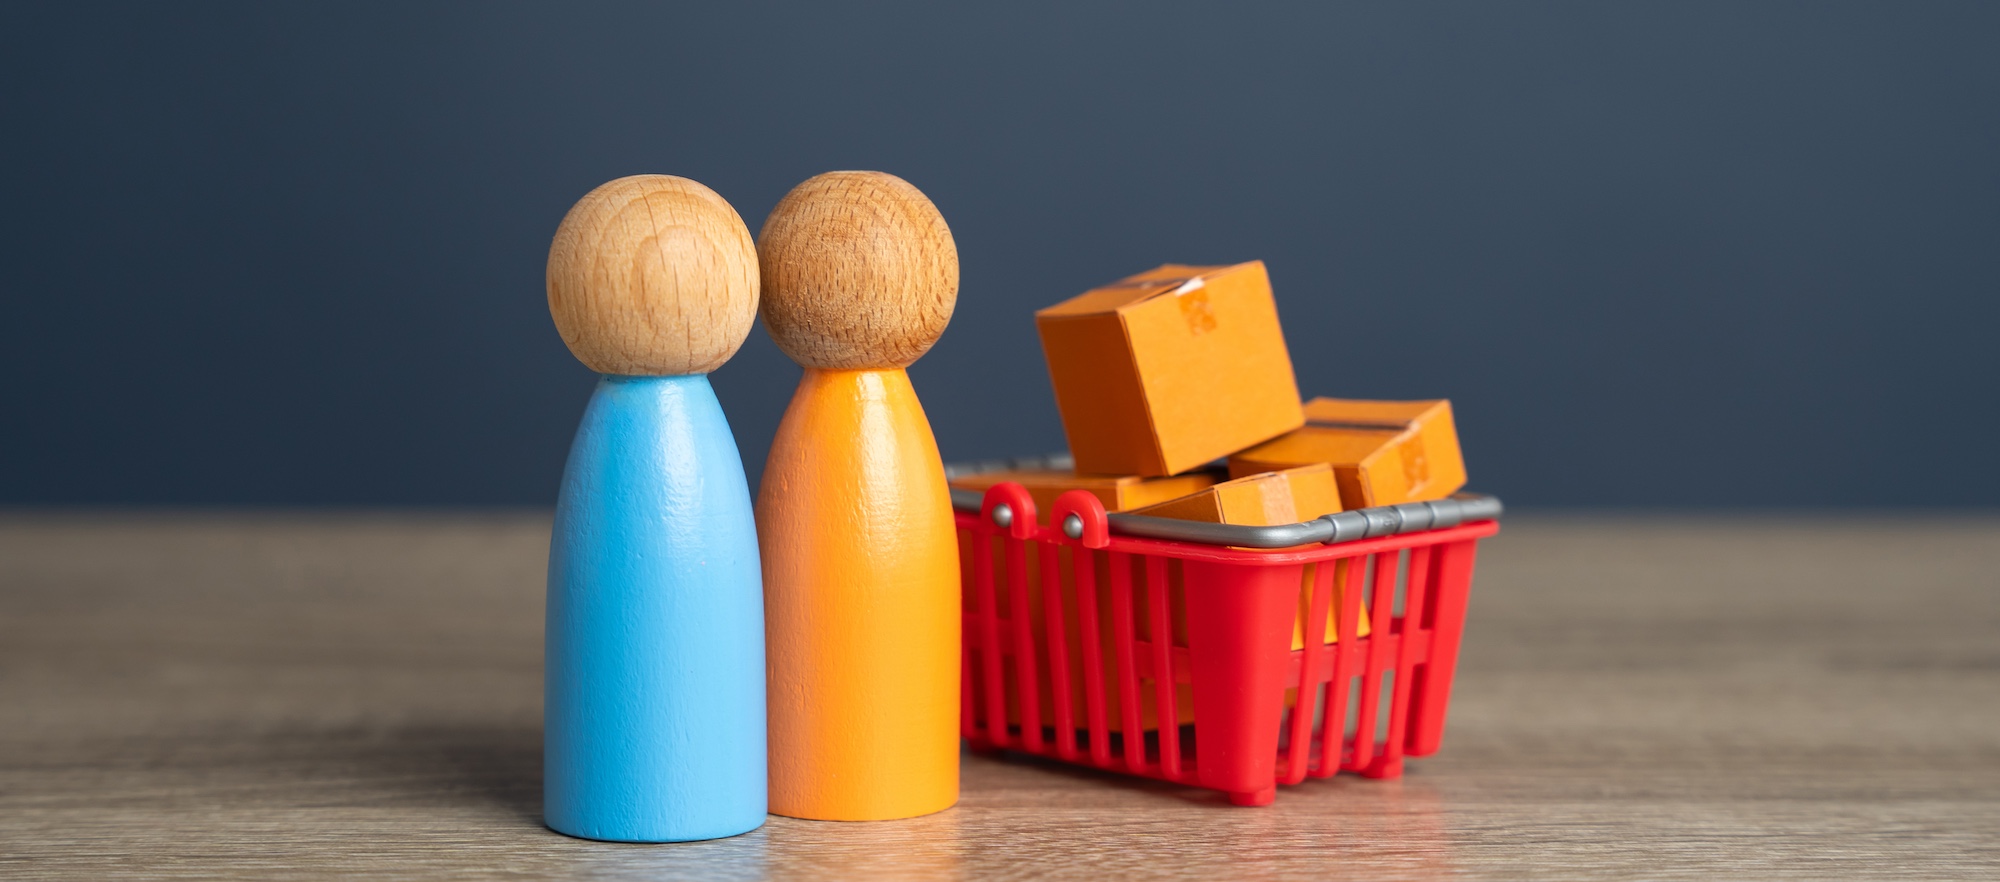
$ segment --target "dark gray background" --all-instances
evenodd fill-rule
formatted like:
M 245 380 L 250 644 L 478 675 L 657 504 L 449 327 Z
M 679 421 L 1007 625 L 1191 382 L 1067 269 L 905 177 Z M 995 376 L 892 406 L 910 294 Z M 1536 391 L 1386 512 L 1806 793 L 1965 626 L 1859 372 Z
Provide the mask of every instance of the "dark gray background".
M 1998 493 L 2000 249 L 2000 4 L 1663 4 L 1091 5 L 1032 3 L 768 7 L 727 4 L 492 5 L 8 5 L 0 15 L 0 294 L 0 504 L 548 504 L 591 380 L 551 329 L 541 283 L 548 238 L 569 204 L 601 180 L 641 171 L 688 175 L 730 198 L 754 231 L 783 192 L 812 173 L 841 167 L 891 170 L 928 192 L 954 228 L 964 270 L 952 329 L 912 372 L 948 460 L 1042 452 L 1062 445 L 1030 313 L 1086 288 L 1162 262 L 1268 261 L 1303 389 L 1310 395 L 1453 398 L 1475 486 L 1527 505 L 1992 505 Z M 754 477 L 798 373 L 759 331 L 714 378 Z

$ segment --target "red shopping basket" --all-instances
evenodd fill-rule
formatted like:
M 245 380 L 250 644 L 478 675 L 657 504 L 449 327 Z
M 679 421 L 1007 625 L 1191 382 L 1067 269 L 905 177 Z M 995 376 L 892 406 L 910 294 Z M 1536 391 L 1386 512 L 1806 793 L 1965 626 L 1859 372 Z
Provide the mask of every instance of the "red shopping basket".
M 984 492 L 954 491 L 964 595 L 961 730 L 974 750 L 1013 750 L 1103 769 L 1224 791 L 1236 805 L 1265 805 L 1275 798 L 1275 787 L 1346 770 L 1377 778 L 1398 777 L 1404 757 L 1435 753 L 1442 733 L 1478 540 L 1497 533 L 1498 499 L 1477 496 L 1360 510 L 1281 527 L 1243 527 L 1111 514 L 1087 491 L 1071 491 L 1058 498 L 1046 523 L 1037 522 L 1033 500 L 1021 485 L 1001 482 Z M 1338 640 L 1310 639 L 1334 609 Z M 1359 634 L 1364 613 L 1372 627 Z

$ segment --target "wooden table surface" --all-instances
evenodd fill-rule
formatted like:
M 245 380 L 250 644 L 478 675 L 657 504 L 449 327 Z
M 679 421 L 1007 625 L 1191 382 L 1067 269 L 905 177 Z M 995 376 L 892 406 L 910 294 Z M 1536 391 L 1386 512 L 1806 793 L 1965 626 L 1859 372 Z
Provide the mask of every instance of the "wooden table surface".
M 806 878 L 1573 878 L 2000 879 L 2000 520 L 1516 517 L 1483 548 L 1444 750 L 1390 782 L 1345 775 L 1282 790 L 1271 808 L 1234 809 L 1209 793 L 1027 761 L 967 757 L 961 805 L 922 820 L 861 824 L 774 820 L 733 840 L 659 847 L 569 840 L 539 825 L 540 622 L 548 521 L 540 514 L 13 514 L 0 517 L 0 878 Z

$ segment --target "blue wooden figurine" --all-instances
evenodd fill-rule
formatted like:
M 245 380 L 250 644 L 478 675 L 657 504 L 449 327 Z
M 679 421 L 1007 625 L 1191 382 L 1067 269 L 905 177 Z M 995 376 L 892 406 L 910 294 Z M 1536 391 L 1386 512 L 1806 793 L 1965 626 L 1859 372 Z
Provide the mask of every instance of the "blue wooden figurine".
M 766 817 L 767 783 L 763 599 L 752 505 L 738 449 L 706 376 L 740 347 L 757 314 L 759 275 L 754 244 L 738 214 L 712 190 L 684 178 L 649 175 L 612 180 L 583 197 L 565 217 L 552 243 L 547 270 L 548 300 L 555 324 L 575 357 L 602 374 L 571 447 L 559 494 L 550 551 L 545 650 L 545 818 L 551 829 L 580 838 L 641 842 L 700 840 L 741 834 L 759 827 Z

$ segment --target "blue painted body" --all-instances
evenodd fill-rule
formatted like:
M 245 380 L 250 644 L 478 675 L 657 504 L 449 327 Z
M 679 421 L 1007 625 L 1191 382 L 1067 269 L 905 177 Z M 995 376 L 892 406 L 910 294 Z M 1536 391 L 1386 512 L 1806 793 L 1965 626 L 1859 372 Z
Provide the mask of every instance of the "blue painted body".
M 580 838 L 643 842 L 699 840 L 735 835 L 755 829 L 765 821 L 767 796 L 763 598 L 753 509 L 738 449 L 706 376 L 604 377 L 593 394 L 571 449 L 558 500 L 549 561 L 545 663 L 545 818 L 550 828 Z

